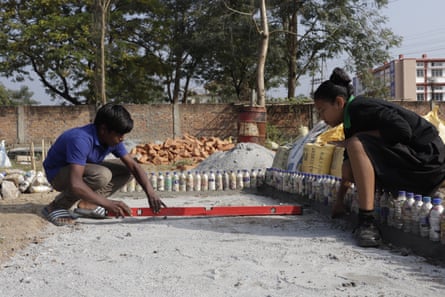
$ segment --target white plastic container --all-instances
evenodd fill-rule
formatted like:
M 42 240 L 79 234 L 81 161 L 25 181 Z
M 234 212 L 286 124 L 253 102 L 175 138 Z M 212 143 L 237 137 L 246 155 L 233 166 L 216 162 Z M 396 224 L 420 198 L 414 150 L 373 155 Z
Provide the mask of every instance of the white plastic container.
M 189 171 L 188 170 L 186 177 L 186 189 L 187 193 L 189 191 L 193 191 L 194 189 L 194 178 L 193 174 Z
M 170 192 L 172 191 L 172 177 L 170 173 L 171 172 L 166 172 L 164 180 L 165 184 L 165 191 Z
M 424 196 L 422 200 L 423 200 L 423 204 L 420 210 L 419 215 L 419 229 L 421 237 L 429 237 L 429 220 L 428 216 L 431 209 L 432 208 L 431 197 L 428 196 Z
M 397 198 L 394 202 L 394 217 L 393 219 L 394 227 L 398 229 L 402 229 L 403 227 L 403 220 L 402 211 L 404 202 L 407 200 L 406 193 L 406 192 L 402 190 L 398 192 L 398 196 Z
M 221 172 L 222 171 L 217 170 L 215 177 L 215 183 L 217 192 L 218 191 L 223 191 L 223 176 Z
M 429 233 L 429 239 L 432 241 L 439 242 L 440 240 L 440 230 L 441 218 L 443 211 L 444 213 L 444 208 L 442 205 L 442 199 L 440 198 L 433 198 L 432 201 L 432 207 L 429 214 L 429 222 L 430 226 Z
M 179 191 L 179 177 L 176 171 L 174 171 L 172 179 L 172 191 L 177 192 Z
M 150 181 L 153 189 L 156 190 L 157 190 L 157 177 L 155 173 L 153 171 L 150 176 Z
M 243 187 L 246 188 L 250 188 L 251 186 L 250 174 L 248 170 L 243 170 L 243 179 L 242 177 L 243 183 Z
M 186 190 L 186 180 L 187 178 L 185 173 L 183 172 L 185 171 L 181 171 L 179 174 L 179 191 L 181 192 L 185 192 Z
M 162 173 L 163 172 L 159 172 L 157 179 L 157 190 L 163 192 L 161 191 L 165 191 L 165 186 L 164 177 Z
M 415 201 L 414 197 L 414 193 L 410 192 L 406 193 L 407 198 L 403 204 L 402 209 L 403 232 L 411 232 L 412 228 L 412 208 Z
M 208 175 L 204 170 L 201 175 L 201 191 L 208 191 L 209 189 L 208 184 L 209 186 L 208 181 Z
M 201 176 L 199 172 L 197 171 L 196 170 L 194 177 L 194 191 L 201 191 Z
M 208 178 L 208 190 L 211 191 L 215 191 L 216 189 L 216 177 L 214 172 L 212 171 L 210 171 Z
M 415 201 L 412 207 L 412 211 L 411 216 L 412 214 L 411 221 L 411 231 L 412 233 L 417 235 L 420 234 L 419 224 L 419 220 L 420 210 L 423 204 L 422 197 L 421 195 L 415 195 L 414 199 Z

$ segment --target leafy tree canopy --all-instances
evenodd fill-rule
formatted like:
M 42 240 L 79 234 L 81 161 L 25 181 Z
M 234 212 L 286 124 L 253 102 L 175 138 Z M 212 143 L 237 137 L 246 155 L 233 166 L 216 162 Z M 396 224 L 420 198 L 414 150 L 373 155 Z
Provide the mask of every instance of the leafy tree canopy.
M 258 31 L 258 8 L 253 0 L 116 0 L 111 2 L 108 14 L 106 41 L 106 90 L 109 100 L 128 103 L 167 102 L 172 103 L 185 102 L 193 85 L 203 85 L 211 95 L 216 95 L 228 103 L 250 98 L 250 90 L 255 89 L 255 76 L 261 36 Z M 265 80 L 266 88 L 274 87 L 286 81 L 289 89 L 288 98 L 295 97 L 295 86 L 301 76 L 316 72 L 322 60 L 331 59 L 346 54 L 348 70 L 363 74 L 374 66 L 387 60 L 389 49 L 399 43 L 400 39 L 384 26 L 386 21 L 379 13 L 379 9 L 387 4 L 387 0 L 315 0 L 311 1 L 269 0 L 268 7 L 270 34 L 270 43 L 266 63 Z M 54 98 L 65 100 L 69 104 L 95 104 L 95 77 L 97 44 L 93 28 L 94 0 L 80 1 L 56 0 L 51 1 L 37 0 L 20 1 L 2 0 L 0 8 L 0 69 L 1 74 L 19 81 L 32 77 L 37 77 L 50 95 Z

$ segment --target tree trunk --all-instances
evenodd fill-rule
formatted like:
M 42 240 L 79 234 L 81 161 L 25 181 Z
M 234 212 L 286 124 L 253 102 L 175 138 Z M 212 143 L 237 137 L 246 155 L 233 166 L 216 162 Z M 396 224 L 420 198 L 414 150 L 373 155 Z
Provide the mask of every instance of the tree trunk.
M 264 72 L 266 59 L 267 55 L 269 39 L 269 32 L 267 16 L 266 5 L 266 0 L 261 0 L 260 4 L 261 26 L 261 40 L 259 54 L 258 58 L 257 75 L 257 105 L 265 107 L 265 93 Z
M 296 90 L 296 76 L 297 68 L 296 70 L 297 56 L 297 13 L 295 9 L 290 16 L 288 26 L 288 30 L 291 34 L 287 34 L 288 53 L 289 57 L 288 72 L 288 91 L 287 98 L 294 98 Z
M 95 91 L 96 103 L 102 105 L 106 104 L 107 100 L 106 95 L 106 68 L 105 45 L 105 39 L 107 28 L 107 20 L 108 10 L 110 6 L 111 0 L 95 0 L 94 23 L 95 32 L 96 36 L 96 41 L 98 45 L 96 52 L 96 61 L 95 80 L 95 84 L 96 88 Z

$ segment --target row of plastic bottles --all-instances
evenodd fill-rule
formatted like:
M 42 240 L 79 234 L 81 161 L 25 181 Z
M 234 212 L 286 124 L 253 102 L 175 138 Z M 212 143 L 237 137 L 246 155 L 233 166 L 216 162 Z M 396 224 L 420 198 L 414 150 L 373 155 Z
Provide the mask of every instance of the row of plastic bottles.
M 395 198 L 389 193 L 381 191 L 375 195 L 375 209 L 376 217 L 384 224 L 403 230 L 403 232 L 409 232 L 424 237 L 428 237 L 431 241 L 440 242 L 445 245 L 445 216 L 443 202 L 441 198 L 435 197 L 424 196 L 400 190 Z
M 165 192 L 179 192 L 202 191 L 214 191 L 239 190 L 249 188 L 256 188 L 264 183 L 264 171 L 261 169 L 246 170 L 220 170 L 205 172 L 207 171 L 167 172 L 151 172 L 149 178 L 152 186 L 156 191 Z M 139 192 L 143 189 L 132 179 L 128 184 L 121 189 L 122 192 Z
M 396 198 L 390 193 L 378 188 L 375 194 L 375 217 L 381 224 L 385 224 L 407 232 L 413 233 L 423 237 L 427 237 L 431 240 L 445 244 L 445 213 L 442 199 L 438 197 L 425 197 L 401 190 Z M 317 201 L 326 205 L 331 205 L 336 197 L 340 182 L 340 178 L 328 175 L 322 175 L 272 168 L 266 168 L 265 181 L 266 185 L 271 186 L 285 192 L 294 193 L 308 199 Z M 345 195 L 345 203 L 352 213 L 358 213 L 359 208 L 357 191 L 353 183 Z

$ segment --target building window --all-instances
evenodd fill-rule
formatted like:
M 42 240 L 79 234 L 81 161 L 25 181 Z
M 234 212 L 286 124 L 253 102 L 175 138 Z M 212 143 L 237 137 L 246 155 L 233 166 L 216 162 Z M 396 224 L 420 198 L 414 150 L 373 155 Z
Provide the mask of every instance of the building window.
M 422 68 L 424 67 L 424 63 L 422 62 L 418 62 L 417 61 L 416 66 Z
M 417 91 L 424 91 L 424 86 L 417 86 L 416 90 L 417 88 Z
M 424 93 L 418 93 L 417 96 L 417 101 L 424 101 Z
M 424 77 L 424 70 L 422 69 L 417 69 L 416 72 L 417 77 Z
M 432 94 L 432 99 L 435 101 L 443 101 L 443 93 L 436 93 Z
M 443 63 L 441 62 L 431 62 L 431 66 L 434 67 L 442 67 L 443 65 Z
M 432 69 L 431 72 L 431 76 L 434 77 L 442 77 L 443 75 L 443 70 L 441 69 Z

